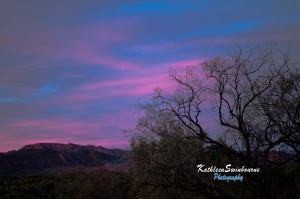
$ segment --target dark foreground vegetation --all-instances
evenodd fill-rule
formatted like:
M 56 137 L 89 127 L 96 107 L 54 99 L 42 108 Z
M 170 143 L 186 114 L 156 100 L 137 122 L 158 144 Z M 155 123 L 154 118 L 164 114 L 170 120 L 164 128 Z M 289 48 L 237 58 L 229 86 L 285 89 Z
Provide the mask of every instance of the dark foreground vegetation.
M 0 198 L 3 199 L 104 199 L 157 198 L 165 199 L 182 198 L 209 199 L 210 198 L 260 198 L 249 185 L 249 181 L 239 182 L 222 182 L 213 181 L 211 174 L 202 174 L 196 173 L 193 164 L 184 166 L 180 168 L 178 163 L 173 169 L 165 169 L 157 165 L 157 171 L 152 170 L 151 176 L 131 171 L 118 170 L 120 171 L 103 169 L 91 171 L 80 170 L 69 172 L 60 172 L 49 174 L 37 174 L 7 175 L 0 176 Z M 300 174 L 299 167 L 291 166 L 285 167 L 264 169 L 264 171 L 254 176 L 250 176 L 260 180 L 263 179 L 266 186 L 265 193 L 272 192 L 272 194 L 278 198 L 296 198 L 298 193 Z M 210 183 L 215 189 L 211 189 L 206 183 Z M 186 178 L 193 173 L 195 173 L 193 178 Z M 212 196 L 219 193 L 219 197 Z M 198 159 L 204 161 L 199 155 Z M 226 190 L 222 194 L 221 190 Z M 212 156 L 209 158 L 217 158 Z M 227 197 L 230 193 L 231 197 Z M 164 159 L 169 161 L 171 159 Z M 192 162 L 186 162 L 187 164 Z
M 36 174 L 18 175 L 0 176 L 0 198 L 3 199 L 99 199 L 128 198 L 132 198 L 129 194 L 130 187 L 129 179 L 126 173 L 120 172 L 101 169 L 101 170 L 90 172 L 80 170 L 66 173 L 62 172 L 58 172 L 55 174 Z

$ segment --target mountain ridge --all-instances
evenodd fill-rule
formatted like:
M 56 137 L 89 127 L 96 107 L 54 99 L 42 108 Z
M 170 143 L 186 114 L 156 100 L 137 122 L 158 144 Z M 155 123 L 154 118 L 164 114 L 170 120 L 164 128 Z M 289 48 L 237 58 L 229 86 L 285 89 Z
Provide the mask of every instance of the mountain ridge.
M 10 151 L 5 153 L 0 153 L 0 174 L 22 173 L 39 172 L 50 171 L 54 171 L 61 168 L 70 169 L 78 167 L 85 167 L 83 168 L 96 167 L 111 166 L 123 164 L 128 159 L 129 151 L 120 149 L 110 149 L 100 146 L 89 145 L 85 146 L 71 143 L 67 144 L 55 143 L 38 143 L 34 144 L 27 145 L 18 150 L 14 151 Z

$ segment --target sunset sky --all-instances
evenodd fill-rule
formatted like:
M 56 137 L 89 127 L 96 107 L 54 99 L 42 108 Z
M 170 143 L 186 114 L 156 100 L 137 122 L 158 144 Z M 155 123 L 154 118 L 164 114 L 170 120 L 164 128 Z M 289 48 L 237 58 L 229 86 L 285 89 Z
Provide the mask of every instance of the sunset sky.
M 217 1 L 213 0 L 201 1 L 177 1 L 171 0 L 167 1 L 85 0 L 43 0 L 2 0 L 0 6 L 0 152 L 17 149 L 27 144 L 42 142 L 51 142 L 101 145 L 108 147 L 125 147 L 129 141 L 124 135 L 123 130 L 134 127 L 137 117 L 136 104 L 150 98 L 154 88 L 159 87 L 167 89 L 173 86 L 167 76 L 169 67 L 180 70 L 188 65 L 199 65 L 202 60 L 218 55 L 225 55 L 232 50 L 235 44 L 244 45 L 255 45 L 274 40 L 280 44 L 291 44 L 291 53 L 296 57 L 300 53 L 300 4 L 299 0 L 247 1 Z

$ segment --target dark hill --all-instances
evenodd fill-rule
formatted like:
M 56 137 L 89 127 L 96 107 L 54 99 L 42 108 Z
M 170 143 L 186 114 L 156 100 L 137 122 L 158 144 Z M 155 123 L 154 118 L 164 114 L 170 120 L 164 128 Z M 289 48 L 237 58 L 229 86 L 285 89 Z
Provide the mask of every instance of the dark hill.
M 127 158 L 129 152 L 125 150 L 115 149 L 110 149 L 99 146 L 95 146 L 91 145 L 85 146 L 73 144 L 44 143 L 37 143 L 39 144 L 27 145 L 17 151 L 13 151 L 5 153 L 0 153 L 0 174 L 19 173 L 37 172 L 50 170 L 55 170 L 61 168 L 91 167 L 105 166 L 110 165 L 115 165 L 123 163 Z

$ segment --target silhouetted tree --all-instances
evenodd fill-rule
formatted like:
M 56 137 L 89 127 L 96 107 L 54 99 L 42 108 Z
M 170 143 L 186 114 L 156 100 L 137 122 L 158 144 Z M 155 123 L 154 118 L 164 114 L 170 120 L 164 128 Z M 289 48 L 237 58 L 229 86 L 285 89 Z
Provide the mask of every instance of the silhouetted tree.
M 295 197 L 297 193 L 297 184 L 294 172 L 299 172 L 300 110 L 299 73 L 297 64 L 292 62 L 288 54 L 275 50 L 271 45 L 264 49 L 246 49 L 238 48 L 238 51 L 226 57 L 218 57 L 207 60 L 201 64 L 202 73 L 206 75 L 205 80 L 191 67 L 187 67 L 185 74 L 180 74 L 174 70 L 170 70 L 170 78 L 178 85 L 174 93 L 168 94 L 157 88 L 151 101 L 141 107 L 144 113 L 133 132 L 131 142 L 135 163 L 137 191 L 141 185 L 143 193 L 157 197 L 155 194 L 163 194 L 163 198 L 173 198 L 173 194 L 183 199 L 190 193 L 189 198 L 201 195 L 210 198 L 238 198 L 247 194 L 249 198 L 279 198 Z M 206 175 L 199 175 L 195 167 L 200 163 L 205 163 L 213 165 L 223 165 L 228 162 L 237 166 L 258 167 L 262 169 L 260 174 L 245 174 L 245 181 L 249 184 L 227 184 L 215 182 Z M 217 110 L 218 125 L 221 132 L 219 137 L 215 138 L 214 133 L 205 131 L 202 112 L 209 100 L 213 103 L 213 108 Z M 287 169 L 276 165 L 289 165 Z M 286 179 L 285 183 L 279 179 Z M 272 176 L 268 175 L 271 170 Z

